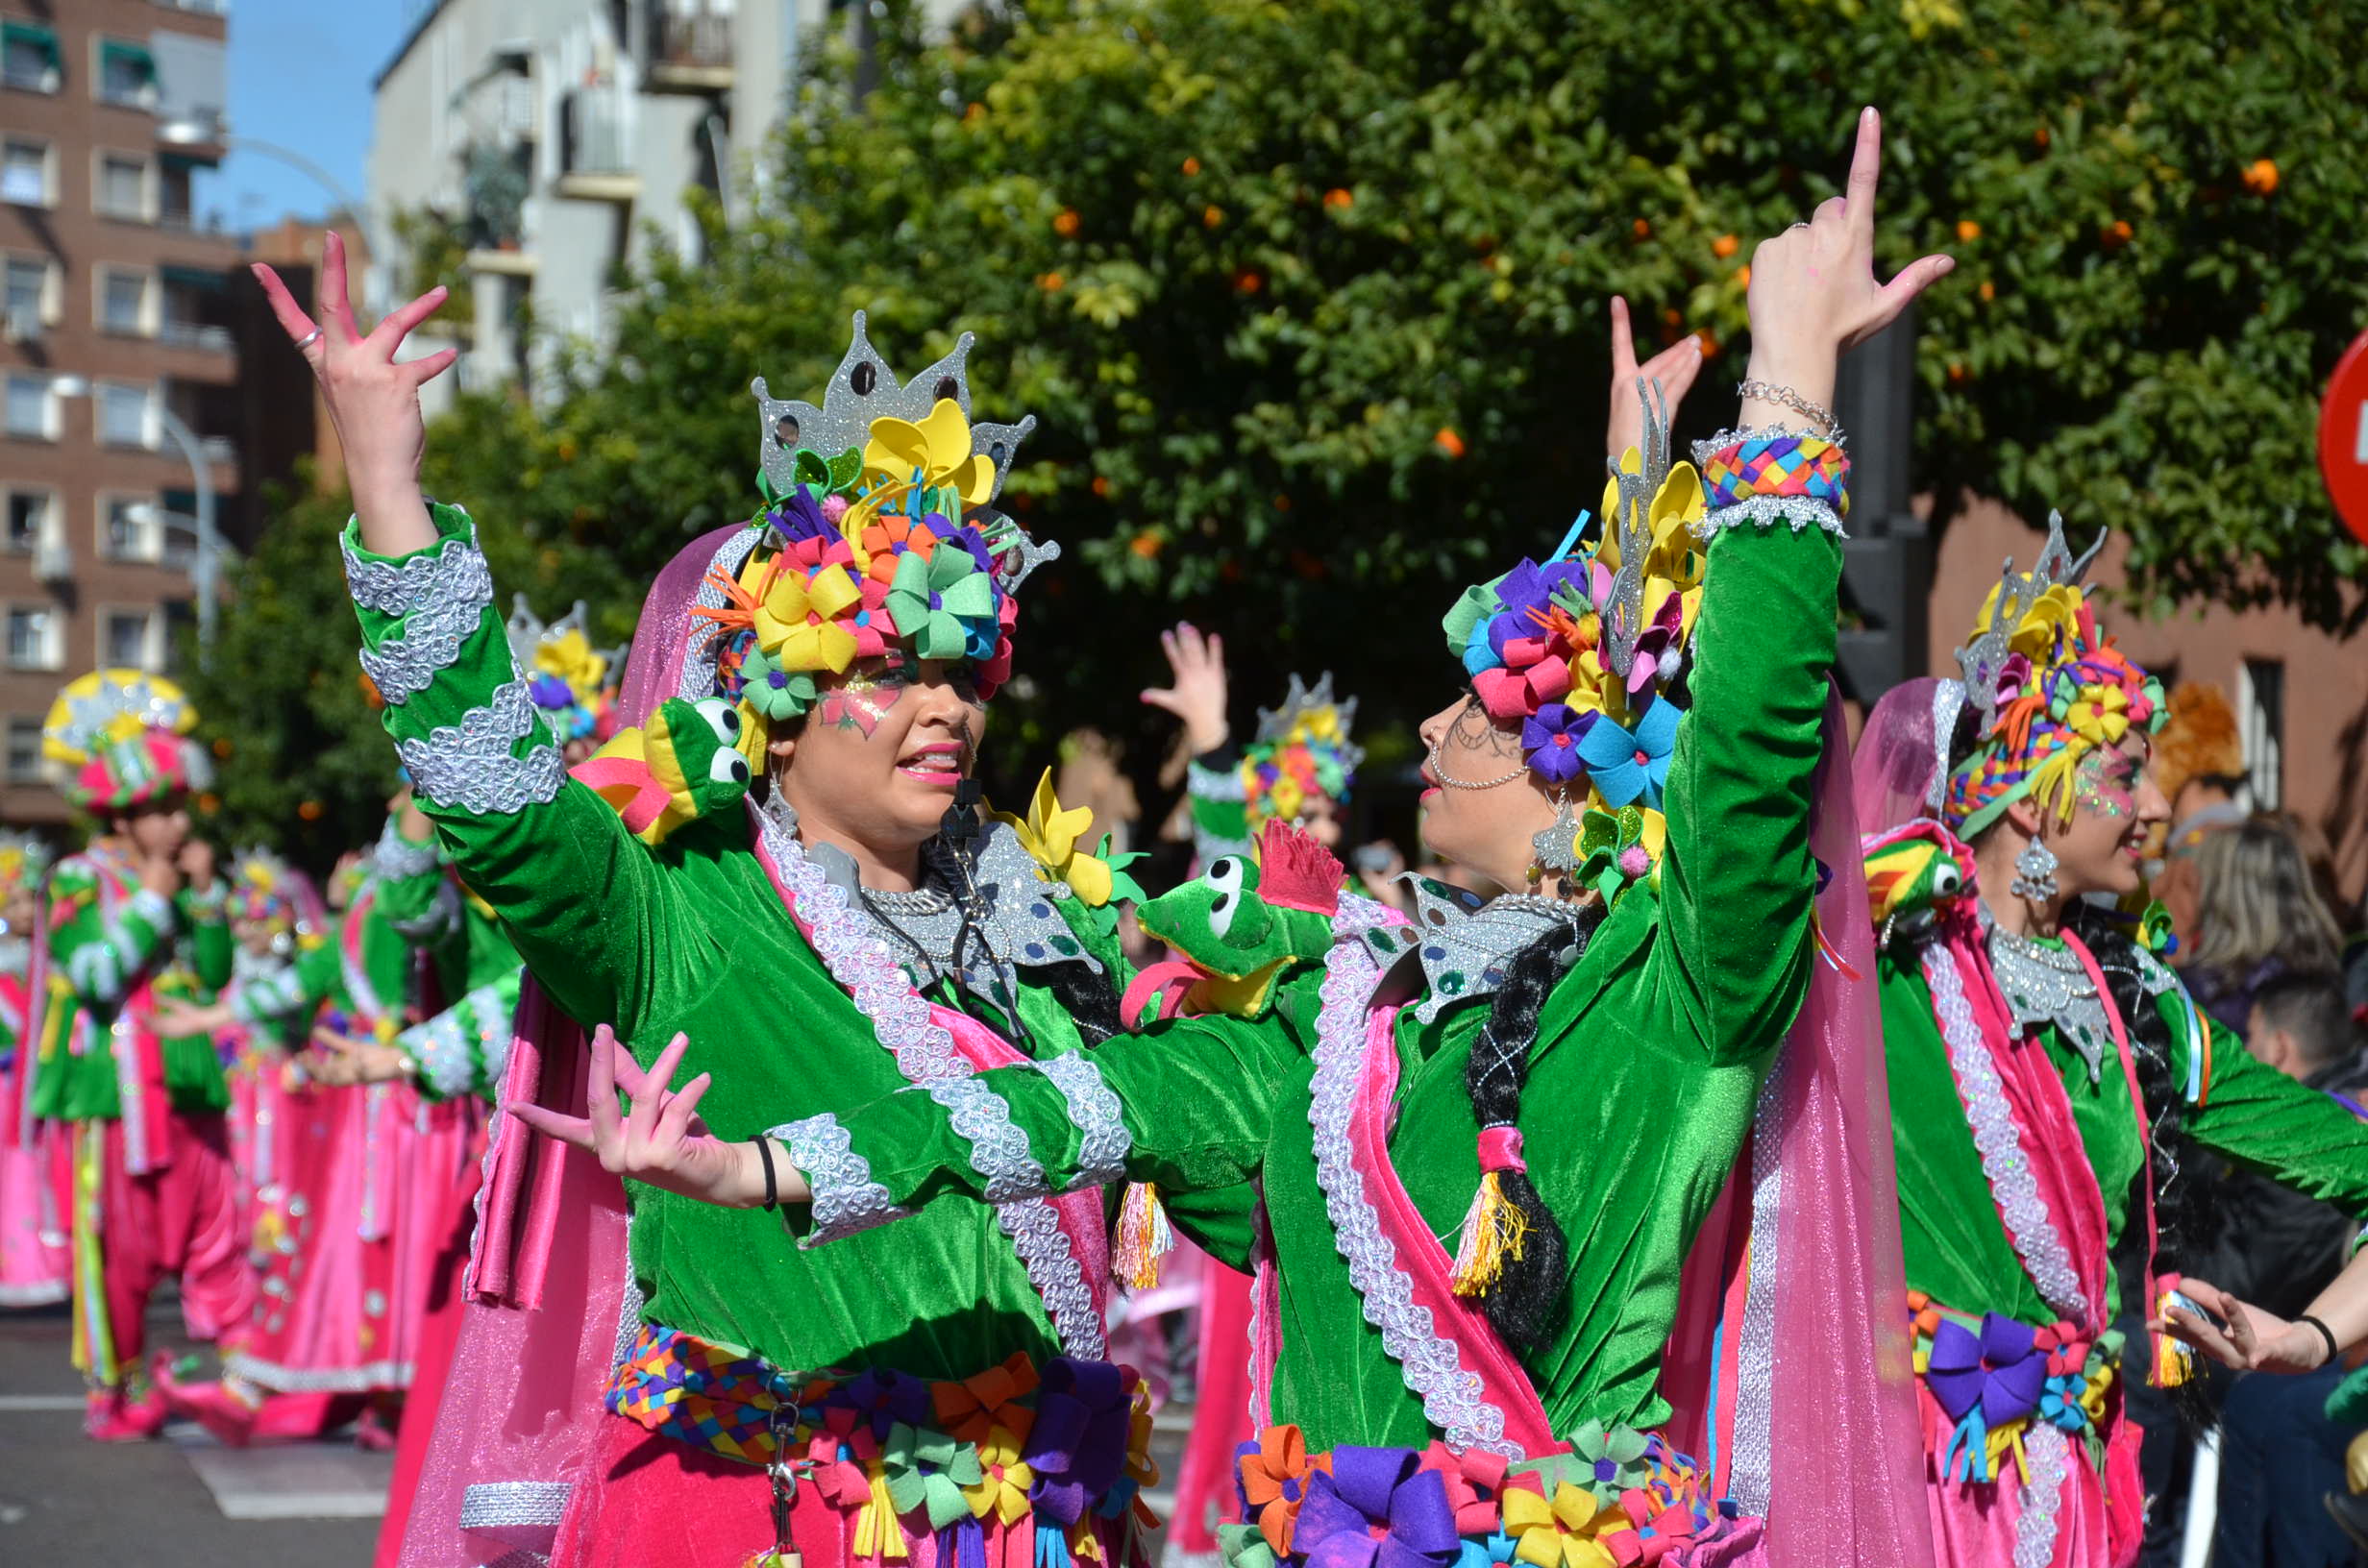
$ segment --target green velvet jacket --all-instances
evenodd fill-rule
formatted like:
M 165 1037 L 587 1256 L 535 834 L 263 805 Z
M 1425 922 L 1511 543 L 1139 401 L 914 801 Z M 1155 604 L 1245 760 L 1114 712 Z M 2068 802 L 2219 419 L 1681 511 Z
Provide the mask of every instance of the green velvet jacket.
M 1971 1313 L 1994 1312 L 2037 1326 L 2057 1321 L 2026 1271 L 1999 1214 L 1933 1008 L 1929 986 L 1915 959 L 1886 952 L 1879 961 L 1907 1285 L 1946 1307 Z M 2368 1128 L 2331 1097 L 2307 1088 L 2252 1057 L 2239 1039 L 2200 1013 L 2210 1038 L 2201 1102 L 2183 1108 L 2183 1129 L 2202 1146 L 2360 1217 L 2368 1217 Z M 2129 1223 L 2144 1224 L 2134 1186 L 2146 1158 L 2126 1077 L 2109 1051 L 2097 1076 L 2052 1025 L 2040 1025 L 2032 1037 L 2061 1076 L 2084 1150 L 2102 1191 L 2109 1241 L 2117 1247 Z M 2184 1085 L 2199 1042 L 2190 1035 L 2187 1011 L 2175 990 L 2155 999 L 2172 1031 L 2174 1082 Z M 2115 1271 L 2106 1270 L 2109 1317 L 2119 1309 Z
M 222 912 L 225 887 L 179 894 L 169 899 L 141 890 L 126 865 L 110 849 L 97 845 L 60 862 L 48 887 L 51 987 L 32 1081 L 34 1114 L 46 1118 L 114 1120 L 121 1115 L 119 1080 L 109 1039 L 109 1031 L 140 985 L 153 982 L 154 993 L 205 1001 L 231 979 L 233 942 Z M 160 1040 L 165 1088 L 172 1109 L 186 1114 L 219 1113 L 229 1106 L 228 1089 L 212 1041 L 203 1035 Z M 71 1044 L 78 1031 L 86 1032 L 87 1049 L 77 1055 Z M 149 1030 L 143 1008 L 133 1027 Z
M 1692 658 L 1691 709 L 1680 723 L 1665 792 L 1669 834 L 1659 884 L 1631 887 L 1554 990 L 1542 1017 L 1520 1112 L 1529 1172 L 1569 1238 L 1567 1284 L 1552 1332 L 1521 1359 L 1558 1433 L 1590 1419 L 1649 1427 L 1668 1416 L 1656 1384 L 1686 1251 L 1742 1147 L 1762 1078 L 1806 992 L 1815 876 L 1807 825 L 1835 637 L 1839 546 L 1828 532 L 1731 527 L 1714 538 Z M 1272 1394 L 1274 1418 L 1300 1424 L 1311 1446 L 1422 1444 L 1435 1434 L 1363 1308 L 1317 1182 L 1310 1090 L 1320 973 L 1295 978 L 1260 1023 L 1213 1017 L 1174 1021 L 1105 1045 L 1089 1058 L 1123 1110 L 1126 1173 L 1172 1192 L 1261 1180 L 1279 1275 L 1281 1347 Z M 1390 1150 L 1398 1173 L 1430 1230 L 1451 1240 L 1478 1184 L 1475 1121 L 1463 1080 L 1488 1008 L 1475 992 L 1421 1025 L 1410 1006 L 1398 1015 L 1395 1038 L 1402 1066 Z M 879 1219 L 890 1203 L 932 1223 L 984 1192 L 960 1138 L 925 1098 L 900 1094 L 846 1121 L 853 1155 L 866 1165 L 813 1170 L 815 1239 Z M 1041 1073 L 989 1073 L 1054 1184 L 1078 1173 L 1086 1135 Z M 822 1252 L 904 1237 L 911 1224 L 861 1233 Z M 1412 958 L 1382 983 L 1407 985 Z
M 691 1042 L 677 1081 L 714 1074 L 700 1114 L 719 1137 L 741 1139 L 807 1115 L 851 1111 L 907 1084 L 869 1018 L 837 985 L 771 886 L 744 819 L 697 822 L 653 849 L 634 837 L 599 795 L 565 774 L 555 745 L 528 701 L 465 512 L 437 505 L 438 546 L 400 560 L 372 555 L 350 529 L 345 546 L 368 661 L 389 700 L 382 718 L 457 873 L 490 906 L 528 969 L 559 1008 L 587 1027 L 607 1021 L 646 1066 L 679 1030 Z M 1042 1360 L 1062 1349 L 1039 1293 L 990 1213 L 949 1206 L 899 1231 L 821 1254 L 802 1254 L 774 1214 L 718 1208 L 629 1182 L 630 1253 L 646 1318 L 801 1370 L 884 1365 L 934 1379 L 966 1377 L 1024 1350 Z M 1036 1058 L 1079 1049 L 1079 1031 L 1037 967 L 1021 967 L 1017 1019 L 982 1018 Z M 1122 986 L 1117 949 L 1059 902 L 1079 943 Z M 948 987 L 930 999 L 980 1013 L 992 1011 Z

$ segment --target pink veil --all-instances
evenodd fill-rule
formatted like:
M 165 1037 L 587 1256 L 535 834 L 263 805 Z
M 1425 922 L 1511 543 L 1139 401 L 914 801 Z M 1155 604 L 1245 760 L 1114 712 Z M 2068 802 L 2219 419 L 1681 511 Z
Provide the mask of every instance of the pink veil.
M 1771 1568 L 1826 1568 L 1849 1562 L 1929 1568 L 1933 1560 L 1907 1319 L 1888 1097 L 1876 996 L 1874 955 L 1838 698 L 1830 695 L 1811 821 L 1812 852 L 1832 873 L 1817 897 L 1818 946 L 1807 997 L 1762 1091 L 1753 1137 L 1688 1257 L 1665 1382 L 1678 1445 L 1702 1459 L 1743 1511 L 1765 1518 L 1764 1557 Z
M 1956 680 L 1926 676 L 1906 681 L 1885 693 L 1868 715 L 1852 759 L 1852 796 L 1860 834 L 1880 833 L 1920 817 L 1939 818 L 1940 802 L 1936 796 L 1950 729 L 1954 729 L 1963 698 L 1963 687 Z
M 634 1324 L 623 1186 L 589 1156 L 530 1136 L 497 1110 L 491 1121 L 461 1327 L 398 1559 L 403 1568 L 476 1568 L 514 1551 L 548 1554 L 575 1478 L 588 1460 L 606 1417 L 602 1396 L 609 1369 Z M 736 525 L 696 538 L 662 569 L 644 602 L 620 697 L 619 724 L 639 725 L 677 688 L 691 634 L 691 606 L 718 549 L 740 529 Z M 500 1103 L 530 1101 L 580 1115 L 584 1108 L 586 1060 L 581 1030 L 548 1001 L 530 977 L 522 992 Z

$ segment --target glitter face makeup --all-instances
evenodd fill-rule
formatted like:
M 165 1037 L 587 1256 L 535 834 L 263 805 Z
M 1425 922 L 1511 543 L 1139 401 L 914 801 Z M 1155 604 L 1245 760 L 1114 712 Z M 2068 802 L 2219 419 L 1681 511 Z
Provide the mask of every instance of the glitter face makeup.
M 2091 750 L 2079 764 L 2073 779 L 2076 803 L 2108 820 L 2128 820 L 2136 814 L 2135 789 L 2142 764 L 2139 759 L 2120 750 Z

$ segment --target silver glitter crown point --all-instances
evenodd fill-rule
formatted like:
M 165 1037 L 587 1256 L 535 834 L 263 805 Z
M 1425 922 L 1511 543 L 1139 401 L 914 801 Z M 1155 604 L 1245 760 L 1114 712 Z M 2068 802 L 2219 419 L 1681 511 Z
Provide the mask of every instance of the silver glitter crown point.
M 2051 509 L 2046 542 L 2030 574 L 2017 574 L 2011 555 L 2003 562 L 1998 593 L 1986 627 L 1956 652 L 1967 701 L 1980 715 L 1980 733 L 1986 735 L 1993 725 L 1998 705 L 1998 679 L 2010 653 L 2010 637 L 2030 609 L 2053 587 L 2078 585 L 2104 546 L 2110 529 L 2104 530 L 2086 551 L 2075 558 L 2064 540 L 2060 512 Z
M 1642 438 L 1640 444 L 1640 467 L 1631 474 L 1616 456 L 1606 461 L 1618 494 L 1616 516 L 1605 521 L 1606 530 L 1615 529 L 1622 560 L 1613 579 L 1603 625 L 1606 662 L 1623 679 L 1630 671 L 1641 630 L 1645 567 L 1652 544 L 1650 515 L 1651 503 L 1670 472 L 1670 435 L 1666 401 L 1658 382 L 1640 376 L 1637 384 L 1642 410 Z
M 752 380 L 752 390 L 759 405 L 762 469 L 777 492 L 786 494 L 795 488 L 794 460 L 801 447 L 827 458 L 867 444 L 874 420 L 889 416 L 920 424 L 940 400 L 953 400 L 967 421 L 972 416 L 972 398 L 967 380 L 967 360 L 976 338 L 963 331 L 950 352 L 909 380 L 901 382 L 868 339 L 866 312 L 853 312 L 851 344 L 826 385 L 821 406 L 801 399 L 774 399 L 763 377 Z M 973 424 L 973 451 L 989 456 L 996 472 L 991 497 L 999 495 L 1019 447 L 1036 426 L 1032 414 L 1015 425 Z
M 1278 709 L 1259 709 L 1255 744 L 1273 744 L 1285 738 L 1303 716 L 1327 707 L 1335 709 L 1343 740 L 1339 747 L 1343 769 L 1352 773 L 1363 760 L 1364 750 L 1350 743 L 1358 698 L 1338 699 L 1333 693 L 1333 675 L 1327 670 L 1311 688 L 1296 672 L 1291 674 L 1284 701 Z
M 514 594 L 512 611 L 506 624 L 506 632 L 514 655 L 522 667 L 531 668 L 539 647 L 574 631 L 584 634 L 589 645 L 587 602 L 580 598 L 560 619 L 547 624 L 532 611 L 527 594 Z M 629 644 L 623 644 L 611 649 L 591 649 L 595 656 L 604 661 L 604 684 L 615 684 L 622 674 Z

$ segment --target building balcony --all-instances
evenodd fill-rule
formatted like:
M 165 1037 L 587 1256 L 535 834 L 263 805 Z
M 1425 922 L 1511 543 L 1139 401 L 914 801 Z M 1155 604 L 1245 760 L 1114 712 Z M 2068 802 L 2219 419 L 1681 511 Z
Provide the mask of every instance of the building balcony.
M 657 11 L 650 18 L 651 53 L 644 80 L 650 91 L 706 93 L 728 91 L 735 85 L 733 19 L 729 14 L 700 13 L 683 15 Z
M 629 203 L 639 199 L 642 179 L 632 163 L 630 129 L 622 96 L 612 87 L 592 87 L 571 94 L 562 107 L 561 173 L 557 182 L 557 194 L 570 199 Z
M 534 252 L 519 247 L 488 247 L 470 250 L 466 255 L 466 264 L 471 271 L 508 277 L 530 278 L 538 271 L 538 261 Z

